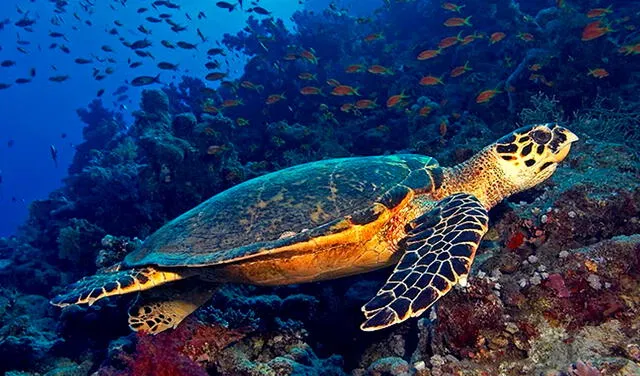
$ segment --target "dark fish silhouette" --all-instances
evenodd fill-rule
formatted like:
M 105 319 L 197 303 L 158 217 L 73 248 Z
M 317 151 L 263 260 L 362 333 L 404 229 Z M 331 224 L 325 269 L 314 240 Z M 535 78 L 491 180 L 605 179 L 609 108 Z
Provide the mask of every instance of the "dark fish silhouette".
M 215 5 L 223 9 L 227 9 L 230 12 L 234 10 L 236 6 L 225 1 L 218 1 Z
M 31 19 L 26 16 L 16 22 L 15 25 L 19 27 L 23 27 L 24 28 L 32 25 L 35 24 L 36 20 L 35 19 Z
M 227 75 L 226 73 L 222 72 L 211 72 L 205 76 L 205 79 L 209 81 L 213 81 L 220 80 L 226 77 Z
M 227 56 L 222 48 L 212 48 L 208 50 L 207 53 L 209 56 L 213 56 L 219 54 L 225 56 Z
M 255 7 L 247 9 L 247 12 L 253 12 L 262 15 L 269 15 L 272 13 L 264 8 L 257 6 L 255 6 Z
M 142 86 L 149 85 L 155 83 L 160 83 L 159 78 L 160 74 L 159 74 L 154 77 L 148 76 L 140 76 L 135 78 L 131 81 L 131 85 L 134 86 Z
M 172 49 L 175 49 L 175 46 L 170 42 L 166 40 L 162 40 L 161 43 L 164 47 Z
M 50 146 L 50 151 L 51 157 L 53 161 L 56 168 L 58 167 L 58 162 L 57 155 L 58 157 L 58 152 L 56 148 L 52 143 Z
M 198 45 L 182 41 L 179 41 L 176 43 L 178 47 L 185 49 L 196 49 Z
M 179 65 L 167 62 L 161 62 L 157 64 L 158 68 L 166 70 L 177 70 L 178 66 Z
M 140 49 L 146 48 L 151 46 L 152 42 L 145 38 L 145 39 L 142 40 L 138 40 L 132 43 L 130 43 L 124 42 L 123 44 L 128 47 L 135 50 Z
M 60 75 L 56 76 L 53 76 L 49 78 L 50 81 L 55 82 L 63 82 L 70 78 L 68 75 Z

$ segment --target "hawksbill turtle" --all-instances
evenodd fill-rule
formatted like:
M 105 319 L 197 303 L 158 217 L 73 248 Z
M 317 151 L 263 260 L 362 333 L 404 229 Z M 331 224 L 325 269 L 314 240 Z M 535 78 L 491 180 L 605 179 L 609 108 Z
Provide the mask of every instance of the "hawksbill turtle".
M 465 162 L 450 168 L 441 167 L 435 159 L 423 155 L 409 154 L 331 159 L 299 165 L 249 180 L 216 195 L 161 227 L 120 263 L 106 272 L 87 277 L 70 286 L 50 302 L 57 306 L 90 304 L 109 296 L 141 292 L 129 311 L 129 325 L 132 330 L 157 333 L 176 326 L 211 297 L 219 283 L 242 283 L 271 286 L 334 279 L 395 265 L 387 281 L 362 309 L 366 318 L 360 329 L 367 331 L 378 330 L 420 315 L 458 283 L 464 284 L 480 242 L 488 227 L 488 210 L 507 196 L 534 186 L 550 177 L 578 138 L 569 130 L 556 124 L 539 124 L 518 129 L 489 145 Z

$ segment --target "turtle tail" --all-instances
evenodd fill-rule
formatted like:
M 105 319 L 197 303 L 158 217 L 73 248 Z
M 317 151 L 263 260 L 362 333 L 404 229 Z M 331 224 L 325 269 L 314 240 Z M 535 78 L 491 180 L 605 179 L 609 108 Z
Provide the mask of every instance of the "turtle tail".
M 170 282 L 190 277 L 194 274 L 183 270 L 158 270 L 152 267 L 144 267 L 106 273 L 102 273 L 86 277 L 76 282 L 68 287 L 66 292 L 55 297 L 51 300 L 51 304 L 60 307 L 65 307 L 71 305 L 87 304 L 91 305 L 98 300 L 106 297 L 142 291 Z

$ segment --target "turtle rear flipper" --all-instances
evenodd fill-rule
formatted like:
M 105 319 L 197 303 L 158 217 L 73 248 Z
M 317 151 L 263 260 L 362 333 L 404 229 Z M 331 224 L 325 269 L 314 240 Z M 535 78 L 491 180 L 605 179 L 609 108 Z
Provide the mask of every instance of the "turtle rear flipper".
M 69 286 L 69 291 L 55 297 L 51 300 L 51 304 L 61 307 L 77 304 L 86 304 L 91 305 L 96 301 L 105 297 L 146 290 L 166 283 L 190 277 L 196 273 L 183 269 L 169 270 L 158 270 L 152 267 L 145 267 L 98 274 L 86 277 Z
M 378 330 L 420 315 L 456 284 L 466 279 L 480 241 L 488 228 L 488 213 L 477 198 L 472 195 L 462 193 L 452 195 L 440 201 L 434 209 L 412 221 L 413 229 L 409 230 L 406 237 L 398 243 L 404 253 L 387 282 L 371 300 L 362 307 L 366 320 L 361 326 L 361 330 L 370 331 Z
M 157 334 L 165 330 L 175 328 L 184 319 L 212 297 L 216 289 L 216 285 L 207 283 L 196 279 L 181 282 L 139 294 L 137 299 L 131 306 L 128 313 L 129 317 L 129 326 L 132 330 L 152 334 Z

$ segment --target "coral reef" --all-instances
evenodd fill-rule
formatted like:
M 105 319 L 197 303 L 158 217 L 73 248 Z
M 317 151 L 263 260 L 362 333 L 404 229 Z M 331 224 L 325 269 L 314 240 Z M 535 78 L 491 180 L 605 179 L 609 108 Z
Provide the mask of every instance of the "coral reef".
M 444 10 L 426 1 L 392 2 L 367 20 L 330 7 L 321 14 L 303 11 L 294 14 L 295 32 L 285 28 L 281 20 L 250 18 L 246 29 L 221 41 L 226 48 L 251 56 L 241 77 L 213 89 L 197 78 L 186 77 L 159 90 L 144 90 L 131 124 L 96 100 L 77 113 L 86 125 L 63 187 L 31 205 L 29 219 L 16 236 L 0 241 L 0 371 L 8 374 L 147 375 L 486 375 L 639 374 L 640 364 L 640 191 L 639 122 L 632 72 L 640 60 L 611 48 L 635 41 L 602 38 L 585 45 L 579 38 L 586 19 L 575 7 L 522 8 L 516 1 L 467 2 L 465 10 L 483 31 L 459 34 L 454 53 L 427 63 L 415 57 L 456 34 L 446 27 L 436 28 L 422 20 L 444 18 Z M 406 152 L 435 156 L 443 166 L 461 162 L 516 124 L 561 121 L 581 137 L 550 181 L 511 197 L 492 211 L 490 228 L 478 252 L 467 288 L 456 288 L 420 318 L 373 334 L 360 331 L 361 306 L 374 295 L 388 274 L 388 270 L 327 282 L 281 287 L 225 286 L 186 323 L 156 337 L 130 334 L 126 324 L 127 296 L 103 300 L 88 308 L 71 307 L 60 311 L 47 305 L 47 299 L 81 276 L 113 266 L 157 228 L 216 193 L 270 171 L 324 158 Z M 334 80 L 353 86 L 361 95 L 301 97 L 300 74 L 312 72 L 318 83 Z M 610 81 L 587 81 L 587 60 L 603 54 L 629 69 L 610 68 Z M 422 75 L 441 73 L 446 85 L 415 85 Z M 491 103 L 473 101 L 480 91 L 496 88 Z M 473 69 L 457 79 L 449 72 L 467 61 Z M 493 43 L 488 29 L 509 32 L 505 40 Z M 399 105 L 388 106 L 387 97 L 402 94 Z M 373 64 L 388 68 L 384 75 L 368 71 Z M 273 103 L 264 103 L 270 94 L 276 96 Z M 368 34 L 382 40 L 366 41 Z

